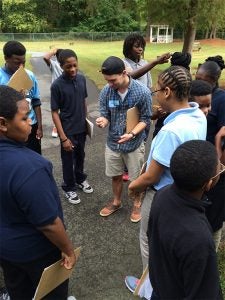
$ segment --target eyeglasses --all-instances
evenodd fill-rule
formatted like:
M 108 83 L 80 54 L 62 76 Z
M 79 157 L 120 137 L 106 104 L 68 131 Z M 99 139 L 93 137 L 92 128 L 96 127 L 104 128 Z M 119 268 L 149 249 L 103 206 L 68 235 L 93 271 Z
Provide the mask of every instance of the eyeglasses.
M 151 92 L 151 95 L 154 95 L 159 91 L 165 90 L 165 88 L 162 88 Z
M 220 164 L 220 170 L 216 175 L 211 178 L 211 179 L 215 179 L 217 177 L 221 174 L 225 172 L 225 164 L 224 166 L 221 162 Z

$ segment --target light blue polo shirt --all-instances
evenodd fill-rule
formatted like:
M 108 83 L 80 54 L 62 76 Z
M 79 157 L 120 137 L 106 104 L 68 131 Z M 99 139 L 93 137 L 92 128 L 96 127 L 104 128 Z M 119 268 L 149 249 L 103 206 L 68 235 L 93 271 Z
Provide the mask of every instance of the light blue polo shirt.
M 31 109 L 28 117 L 31 119 L 32 123 L 31 122 L 32 125 L 37 123 L 36 115 L 34 111 L 34 107 L 36 106 L 40 106 L 41 104 L 40 98 L 40 94 L 37 81 L 33 73 L 29 70 L 25 69 L 26 71 L 33 83 L 33 85 L 31 89 L 26 97 L 27 98 L 31 100 L 29 102 L 31 103 L 30 107 Z M 5 67 L 1 67 L 3 68 L 0 68 L 0 85 L 7 85 L 9 81 L 13 74 L 12 72 Z
M 173 182 L 173 179 L 170 172 L 170 161 L 173 154 L 177 147 L 186 141 L 199 139 L 200 140 L 206 140 L 207 123 L 206 118 L 202 111 L 199 108 L 198 104 L 194 102 L 189 102 L 190 108 L 182 109 L 172 112 L 164 121 L 164 125 L 154 139 L 153 138 L 149 155 L 147 162 L 147 168 L 148 168 L 152 159 L 153 159 L 165 167 L 165 169 L 158 183 L 154 184 L 154 188 L 157 190 Z

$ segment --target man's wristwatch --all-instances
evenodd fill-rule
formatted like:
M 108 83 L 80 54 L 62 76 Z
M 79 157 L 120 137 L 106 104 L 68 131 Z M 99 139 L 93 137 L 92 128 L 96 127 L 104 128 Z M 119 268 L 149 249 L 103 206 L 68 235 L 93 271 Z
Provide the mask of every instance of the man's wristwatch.
M 132 131 L 128 133 L 132 135 L 132 139 L 133 139 L 137 136 L 136 135 L 133 131 Z

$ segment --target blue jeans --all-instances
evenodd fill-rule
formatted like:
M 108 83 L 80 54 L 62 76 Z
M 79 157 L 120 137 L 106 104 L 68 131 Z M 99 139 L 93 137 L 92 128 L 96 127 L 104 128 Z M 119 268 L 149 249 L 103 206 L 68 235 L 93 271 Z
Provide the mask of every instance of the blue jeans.
M 66 136 L 70 139 L 74 146 L 74 150 L 71 152 L 65 151 L 61 144 L 61 156 L 62 164 L 63 178 L 64 182 L 62 186 L 62 188 L 65 192 L 70 191 L 75 191 L 76 189 L 76 184 L 80 184 L 81 183 L 85 180 L 87 176 L 84 172 L 84 168 L 85 150 L 84 152 L 86 137 L 86 133 L 82 133 L 71 136 L 68 135 Z

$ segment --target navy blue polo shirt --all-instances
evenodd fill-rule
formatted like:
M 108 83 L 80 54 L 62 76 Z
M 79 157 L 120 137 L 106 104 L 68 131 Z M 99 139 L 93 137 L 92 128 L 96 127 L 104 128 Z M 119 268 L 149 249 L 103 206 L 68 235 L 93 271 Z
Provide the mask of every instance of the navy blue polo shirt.
M 211 110 L 208 115 L 207 118 L 207 137 L 206 139 L 210 142 L 214 144 L 215 140 L 215 136 L 219 130 L 222 126 L 225 126 L 225 92 L 223 89 L 217 88 L 213 91 L 212 95 L 212 99 Z
M 66 135 L 72 135 L 82 133 L 86 131 L 86 121 L 85 123 L 86 115 L 85 100 L 87 97 L 86 80 L 83 75 L 78 73 L 75 77 L 71 79 L 63 73 L 59 78 L 55 80 L 51 86 L 51 110 L 54 111 L 59 110 L 59 114 L 63 129 Z
M 63 215 L 59 196 L 56 184 L 52 174 L 52 164 L 40 155 L 21 144 L 10 140 L 1 138 L 0 141 L 0 217 L 0 258 L 14 262 L 28 262 L 41 257 L 56 248 L 44 235 L 38 228 L 52 223 L 59 216 L 63 221 Z

